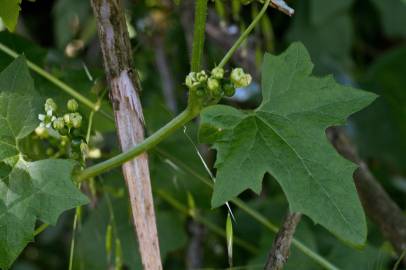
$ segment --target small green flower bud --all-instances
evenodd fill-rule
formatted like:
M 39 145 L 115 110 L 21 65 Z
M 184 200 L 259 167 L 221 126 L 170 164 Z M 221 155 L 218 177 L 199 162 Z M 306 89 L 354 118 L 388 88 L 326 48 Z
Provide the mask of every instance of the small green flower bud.
M 219 89 L 220 88 L 220 84 L 218 80 L 213 78 L 209 78 L 207 81 L 207 86 L 208 88 L 211 92 Z
M 204 82 L 206 81 L 208 77 L 205 72 L 204 70 L 201 71 L 196 74 L 197 81 L 200 82 Z
M 40 127 L 42 126 L 38 127 L 35 130 L 35 134 L 40 138 L 47 138 L 49 134 L 47 129 L 44 127 Z
M 250 74 L 245 74 L 245 77 L 244 75 L 241 81 L 241 87 L 247 87 L 249 84 L 250 86 L 250 84 L 252 80 L 252 78 Z
M 48 98 L 45 103 L 45 106 L 44 107 L 46 112 L 53 112 L 57 110 L 57 105 L 52 98 Z
M 79 106 L 76 100 L 74 99 L 70 99 L 67 103 L 67 109 L 72 112 L 76 112 L 78 110 L 78 106 Z
M 235 68 L 231 73 L 231 74 L 230 78 L 232 83 L 233 83 L 236 88 L 245 87 L 249 85 L 251 83 L 252 79 L 251 75 L 244 73 L 243 69 L 241 68 Z
M 224 92 L 225 96 L 231 97 L 232 96 L 235 94 L 235 89 L 234 85 L 230 83 L 226 83 L 224 86 Z
M 64 121 L 67 126 L 71 126 L 72 122 L 71 124 L 71 115 L 74 115 L 72 114 L 65 114 L 63 117 Z
M 75 112 L 71 120 L 72 126 L 75 128 L 80 128 L 82 123 L 82 116 L 80 114 L 76 113 Z
M 236 68 L 232 70 L 230 77 L 231 81 L 235 84 L 239 82 L 245 74 L 242 68 Z
M 195 72 L 191 72 L 186 76 L 185 81 L 185 83 L 188 88 L 191 88 L 195 86 L 197 82 L 196 74 Z
M 53 121 L 53 127 L 55 130 L 59 130 L 63 129 L 65 125 L 64 120 L 62 117 L 59 117 Z
M 212 69 L 211 73 L 212 77 L 214 77 L 216 79 L 223 79 L 224 75 L 224 70 L 223 68 L 215 67 L 216 68 Z

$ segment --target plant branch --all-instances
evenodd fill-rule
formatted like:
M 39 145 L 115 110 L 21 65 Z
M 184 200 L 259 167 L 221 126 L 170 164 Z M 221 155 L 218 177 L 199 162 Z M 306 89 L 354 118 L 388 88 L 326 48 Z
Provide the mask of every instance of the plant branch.
M 133 67 L 133 61 L 130 42 L 123 8 L 120 0 L 91 0 L 93 11 L 96 19 L 100 43 L 103 56 L 105 70 L 110 87 L 110 98 L 112 102 L 115 116 L 118 135 L 122 150 L 126 151 L 135 147 L 144 141 L 144 118 L 138 93 L 141 89 L 136 71 Z M 160 270 L 162 267 L 152 192 L 151 187 L 147 154 L 142 151 L 143 154 L 130 161 L 134 156 L 130 157 L 122 167 L 129 194 L 132 213 L 132 219 L 136 229 L 142 264 L 144 269 Z M 90 172 L 95 171 L 92 166 Z
M 93 111 L 98 111 L 104 116 L 109 119 L 113 120 L 109 114 L 104 111 L 100 109 L 100 103 L 95 103 L 79 93 L 79 92 L 63 82 L 34 63 L 28 60 L 26 60 L 28 67 L 35 72 L 49 81 L 55 85 L 60 89 L 79 101 Z M 21 56 L 16 52 L 0 42 L 0 50 L 14 58 Z
M 80 173 L 77 178 L 78 181 L 83 181 L 89 178 L 96 176 L 113 168 L 117 167 L 151 149 L 178 129 L 194 118 L 198 113 L 188 108 L 160 129 L 154 133 L 149 137 L 133 147 L 127 151 L 120 154 L 110 159 L 87 168 Z
M 290 248 L 295 230 L 300 221 L 301 217 L 301 213 L 288 213 L 286 217 L 282 226 L 274 239 L 272 248 L 269 254 L 265 267 L 266 270 L 281 270 L 287 261 L 290 253 Z

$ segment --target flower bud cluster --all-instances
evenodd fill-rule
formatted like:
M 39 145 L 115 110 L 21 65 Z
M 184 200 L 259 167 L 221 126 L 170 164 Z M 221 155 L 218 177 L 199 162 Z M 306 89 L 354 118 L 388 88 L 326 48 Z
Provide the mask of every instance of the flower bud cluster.
M 195 72 L 191 72 L 187 75 L 185 79 L 185 83 L 189 90 L 194 91 L 198 97 L 207 97 L 211 100 L 218 100 L 224 96 L 233 96 L 236 88 L 240 88 L 248 86 L 251 83 L 252 79 L 251 75 L 245 73 L 242 68 L 236 68 L 231 71 L 229 78 L 226 78 L 224 69 L 219 67 L 214 67 L 208 76 L 205 71 Z
M 38 118 L 41 122 L 35 132 L 38 137 L 42 139 L 48 138 L 50 134 L 56 134 L 61 148 L 69 148 L 67 152 L 69 157 L 75 159 L 79 160 L 83 159 L 84 153 L 84 149 L 87 149 L 87 145 L 81 134 L 81 130 L 83 118 L 81 114 L 78 112 L 79 106 L 76 100 L 71 99 L 67 102 L 66 107 L 67 112 L 63 114 L 58 114 L 58 106 L 52 98 L 48 98 L 44 105 L 45 114 L 39 114 Z
M 45 103 L 44 107 L 45 111 L 45 114 L 39 114 L 38 118 L 41 122 L 40 123 L 40 127 L 51 128 L 51 127 L 56 130 L 60 131 L 66 128 L 70 131 L 73 128 L 78 129 L 81 127 L 83 118 L 79 112 L 77 112 L 78 108 L 78 104 L 76 100 L 72 99 L 67 102 L 67 110 L 71 113 L 67 113 L 62 116 L 59 116 L 56 114 L 58 107 L 54 100 L 52 98 L 48 98 Z M 65 133 L 61 135 L 66 135 Z

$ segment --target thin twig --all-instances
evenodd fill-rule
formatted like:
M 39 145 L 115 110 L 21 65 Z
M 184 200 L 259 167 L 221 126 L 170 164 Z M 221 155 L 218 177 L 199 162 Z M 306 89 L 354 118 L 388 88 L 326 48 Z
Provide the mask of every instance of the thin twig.
M 288 6 L 284 0 L 271 0 L 271 6 L 275 8 L 289 16 L 292 16 L 294 13 L 295 12 L 293 8 L 292 9 L 289 5 Z
M 288 213 L 281 228 L 279 230 L 274 240 L 272 248 L 268 256 L 267 263 L 266 261 L 265 268 L 267 270 L 278 270 L 283 269 L 283 267 L 287 261 L 290 253 L 290 248 L 295 230 L 301 219 L 301 213 Z

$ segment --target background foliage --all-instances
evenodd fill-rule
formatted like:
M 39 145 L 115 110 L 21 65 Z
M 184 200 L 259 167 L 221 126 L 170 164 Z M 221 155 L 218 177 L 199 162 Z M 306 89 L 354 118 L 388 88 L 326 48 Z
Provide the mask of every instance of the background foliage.
M 405 93 L 406 79 L 406 2 L 399 0 L 382 1 L 378 0 L 297 0 L 288 2 L 297 10 L 292 19 L 272 8 L 242 50 L 254 49 L 255 53 L 254 65 L 259 69 L 264 51 L 280 54 L 292 41 L 302 41 L 309 51 L 318 76 L 333 73 L 336 80 L 343 84 L 365 89 L 381 96 L 371 106 L 353 116 L 347 128 L 363 158 L 394 200 L 404 209 L 406 205 L 406 164 L 403 156 L 406 151 L 406 97 Z M 220 230 L 225 230 L 227 208 L 210 209 L 211 191 L 201 180 L 210 180 L 192 142 L 181 130 L 154 149 L 149 155 L 158 221 L 158 228 L 165 269 L 186 269 L 186 262 L 196 256 L 202 259 L 202 267 L 226 268 L 228 264 L 225 238 L 209 225 L 201 226 L 191 218 L 190 212 L 195 213 Z M 96 99 L 104 85 L 104 81 L 95 25 L 89 2 L 80 0 L 42 0 L 37 2 L 23 1 L 21 14 L 14 35 L 3 29 L 0 33 L 0 41 L 48 71 L 92 99 Z M 126 1 L 128 25 L 132 37 L 135 65 L 139 71 L 143 88 L 142 97 L 148 132 L 152 133 L 186 105 L 186 91 L 182 83 L 189 70 L 188 37 L 190 30 L 182 21 L 185 11 L 182 0 L 179 5 L 154 0 Z M 137 247 L 131 222 L 126 193 L 120 169 L 105 175 L 84 189 L 91 199 L 91 203 L 84 208 L 77 233 L 74 269 L 105 269 L 116 261 L 114 240 L 111 254 L 106 253 L 105 242 L 107 227 L 112 226 L 115 240 L 120 239 L 123 264 L 129 269 L 140 269 L 140 258 L 134 255 Z M 391 269 L 396 258 L 392 249 L 372 223 L 368 223 L 368 243 L 364 249 L 355 249 L 342 243 L 320 226 L 305 218 L 299 226 L 296 237 L 312 249 L 342 269 Z M 60 216 L 57 225 L 50 227 L 28 246 L 13 268 L 23 270 L 67 268 L 74 210 Z M 233 208 L 237 222 L 234 226 L 234 234 L 244 244 L 235 244 L 234 265 L 250 269 L 261 269 L 273 239 L 273 234 L 237 208 Z M 209 21 L 229 34 L 244 28 L 258 9 L 257 2 L 242 6 L 238 0 L 224 1 L 217 0 L 209 3 Z M 286 199 L 276 181 L 266 174 L 260 197 L 249 191 L 240 195 L 251 206 L 276 224 L 280 224 L 288 208 Z M 103 155 L 95 162 L 119 152 L 113 124 L 96 115 L 91 147 L 100 149 Z M 255 108 L 260 104 L 259 79 L 248 88 L 239 89 L 234 97 L 222 102 L 242 108 Z M 52 97 L 62 105 L 69 97 L 38 75 L 31 73 L 37 90 L 43 98 Z M 286 269 L 321 269 L 294 246 Z M 33 160 L 47 157 L 46 151 L 51 147 L 31 134 L 20 146 L 29 148 Z M 208 37 L 204 57 L 205 66 L 212 67 L 220 60 L 225 48 Z M 0 0 L 0 14 L 6 27 L 12 29 L 15 13 L 3 14 L 4 2 L 16 9 L 19 1 Z M 162 90 L 168 83 L 172 85 L 176 107 L 170 106 Z M 166 59 L 170 80 L 163 73 L 159 66 L 160 49 Z M 13 61 L 9 56 L 0 53 L 0 71 Z M 201 147 L 209 166 L 213 165 L 215 153 Z M 197 137 L 196 123 L 191 123 L 185 131 L 193 140 Z M 102 106 L 108 111 L 109 106 L 106 98 Z M 192 250 L 196 242 L 202 251 Z M 88 115 L 88 111 L 82 107 L 82 115 Z M 168 196 L 178 203 L 168 203 Z M 89 70 L 91 77 L 86 74 L 85 65 Z

